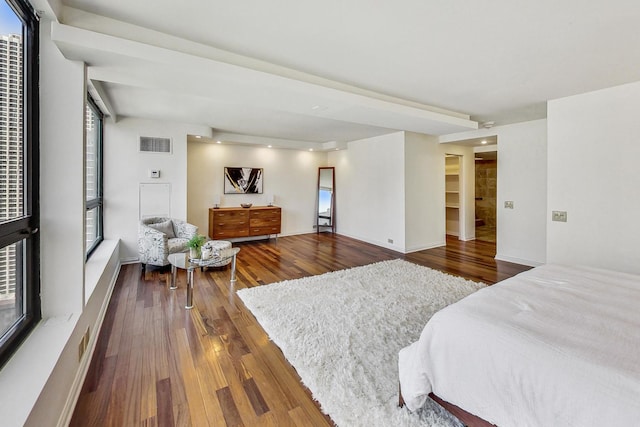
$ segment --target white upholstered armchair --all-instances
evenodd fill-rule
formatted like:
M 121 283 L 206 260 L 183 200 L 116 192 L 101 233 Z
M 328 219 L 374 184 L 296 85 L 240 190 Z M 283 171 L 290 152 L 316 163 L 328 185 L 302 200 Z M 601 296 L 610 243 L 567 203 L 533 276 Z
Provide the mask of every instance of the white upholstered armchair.
M 139 223 L 138 242 L 139 258 L 144 271 L 146 264 L 157 266 L 164 266 L 169 264 L 168 255 L 173 253 L 180 252 L 187 250 L 186 244 L 189 239 L 197 234 L 198 227 L 181 220 L 162 217 L 152 217 L 143 219 Z

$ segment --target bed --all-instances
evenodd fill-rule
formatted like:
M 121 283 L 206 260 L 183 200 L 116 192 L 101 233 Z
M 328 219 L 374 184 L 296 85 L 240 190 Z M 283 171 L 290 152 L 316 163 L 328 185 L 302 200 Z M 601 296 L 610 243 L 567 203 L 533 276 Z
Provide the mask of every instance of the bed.
M 399 356 L 399 370 L 401 397 L 412 412 L 424 404 L 430 393 L 498 426 L 598 426 L 631 425 L 640 421 L 640 276 L 586 267 L 574 267 L 546 264 L 481 290 L 438 312 L 429 320 L 418 341 L 401 350 Z

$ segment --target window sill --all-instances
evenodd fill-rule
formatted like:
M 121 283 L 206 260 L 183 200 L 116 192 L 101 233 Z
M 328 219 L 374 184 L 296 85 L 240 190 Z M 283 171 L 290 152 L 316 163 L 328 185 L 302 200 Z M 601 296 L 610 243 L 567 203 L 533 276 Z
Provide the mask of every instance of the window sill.
M 69 315 L 41 320 L 0 372 L 0 410 L 3 426 L 24 426 L 39 397 L 61 356 L 67 343 L 73 332 L 79 317 L 77 312 Z
M 97 298 L 102 299 L 86 306 L 83 313 L 73 313 L 41 320 L 0 372 L 0 411 L 3 427 L 23 426 L 31 424 L 42 425 L 42 418 L 52 420 L 52 426 L 67 418 L 72 407 L 64 407 L 65 401 L 77 394 L 76 387 L 81 387 L 81 377 L 90 362 L 88 351 L 79 364 L 76 344 L 69 343 L 80 321 L 88 323 L 93 332 L 88 346 L 92 349 L 95 344 L 98 329 L 119 270 L 118 256 L 119 252 L 119 240 L 103 240 L 85 266 L 85 293 L 87 302 L 95 289 Z M 52 398 L 51 393 L 64 394 L 63 400 Z M 69 390 L 66 385 L 60 387 L 64 383 L 73 384 Z M 29 420 L 34 416 L 38 421 Z M 37 415 L 33 411 L 38 406 Z M 48 384 L 52 379 L 55 384 Z
M 118 250 L 119 240 L 115 239 L 116 240 L 104 240 L 95 248 L 90 257 L 85 264 L 85 287 L 84 292 L 86 305 L 94 290 L 100 281 L 107 268 L 114 251 Z

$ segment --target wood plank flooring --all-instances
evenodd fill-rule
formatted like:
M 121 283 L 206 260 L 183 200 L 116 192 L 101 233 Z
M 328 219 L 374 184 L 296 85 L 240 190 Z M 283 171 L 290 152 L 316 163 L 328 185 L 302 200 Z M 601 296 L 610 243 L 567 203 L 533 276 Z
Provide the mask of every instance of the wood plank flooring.
M 211 269 L 195 272 L 194 308 L 186 311 L 186 273 L 179 269 L 177 290 L 168 290 L 169 272 L 153 269 L 142 276 L 140 264 L 125 265 L 120 272 L 98 340 L 96 350 L 72 418 L 71 426 L 328 426 L 333 422 L 321 412 L 295 371 L 235 294 L 235 290 L 347 268 L 384 260 L 399 258 L 474 280 L 494 283 L 528 269 L 529 267 L 493 260 L 496 245 L 485 242 L 461 242 L 454 238 L 447 238 L 447 246 L 405 255 L 338 235 L 323 233 L 284 237 L 274 240 L 235 244 L 241 248 L 237 262 L 237 282 L 234 290 L 229 287 L 229 269 Z

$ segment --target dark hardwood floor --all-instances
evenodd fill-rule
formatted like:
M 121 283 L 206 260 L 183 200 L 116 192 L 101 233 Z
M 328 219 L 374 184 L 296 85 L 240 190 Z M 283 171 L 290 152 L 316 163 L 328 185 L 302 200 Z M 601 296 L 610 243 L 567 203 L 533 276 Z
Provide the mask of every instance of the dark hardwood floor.
M 241 247 L 237 262 L 237 284 L 230 290 L 228 269 L 211 269 L 195 272 L 194 308 L 186 311 L 186 272 L 179 270 L 177 290 L 169 290 L 167 284 L 171 274 L 161 270 L 150 270 L 143 277 L 139 264 L 124 265 L 120 272 L 97 343 L 96 349 L 71 422 L 72 426 L 286 426 L 290 425 L 309 426 L 333 425 L 331 420 L 320 411 L 296 373 L 235 294 L 235 290 L 347 268 L 384 260 L 399 258 L 474 280 L 493 283 L 528 269 L 529 267 L 493 260 L 496 245 L 485 242 L 461 242 L 454 238 L 447 238 L 447 246 L 406 255 L 341 236 L 323 233 L 284 237 L 274 240 L 235 244 Z

